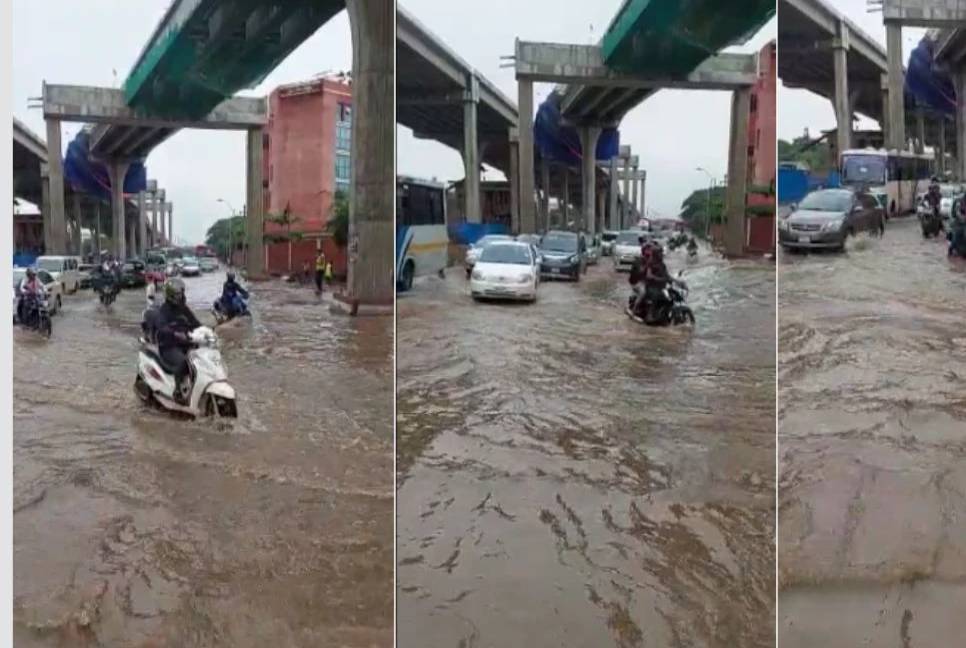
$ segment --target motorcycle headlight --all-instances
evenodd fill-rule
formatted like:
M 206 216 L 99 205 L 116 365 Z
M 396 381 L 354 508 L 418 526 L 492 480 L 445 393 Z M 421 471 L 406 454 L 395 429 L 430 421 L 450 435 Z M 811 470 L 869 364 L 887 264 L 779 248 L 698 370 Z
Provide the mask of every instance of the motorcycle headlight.
M 484 280 L 484 276 L 482 272 L 477 270 L 474 270 L 472 274 L 472 279 L 480 281 Z

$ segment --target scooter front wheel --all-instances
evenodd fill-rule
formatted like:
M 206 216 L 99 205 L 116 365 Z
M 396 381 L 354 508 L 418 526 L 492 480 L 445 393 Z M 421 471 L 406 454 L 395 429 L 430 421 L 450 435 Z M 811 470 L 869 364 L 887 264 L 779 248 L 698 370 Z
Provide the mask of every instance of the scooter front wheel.
M 139 399 L 145 404 L 149 405 L 153 403 L 153 396 L 150 388 L 139 373 L 136 377 L 134 384 L 134 390 Z

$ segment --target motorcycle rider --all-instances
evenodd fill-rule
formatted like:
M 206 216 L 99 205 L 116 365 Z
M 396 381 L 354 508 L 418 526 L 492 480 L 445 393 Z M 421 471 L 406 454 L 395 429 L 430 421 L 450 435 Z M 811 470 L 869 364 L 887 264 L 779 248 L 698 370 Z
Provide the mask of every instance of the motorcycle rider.
M 639 236 L 638 240 L 641 247 L 641 256 L 633 261 L 630 272 L 629 279 L 635 299 L 632 308 L 633 315 L 637 315 L 645 297 L 644 282 L 644 268 L 650 257 L 651 249 L 643 236 Z
M 44 286 L 37 277 L 36 271 L 32 268 L 27 268 L 25 275 L 20 284 L 19 289 L 19 298 L 17 308 L 18 321 L 26 324 L 24 308 L 29 300 L 32 308 L 38 302 L 43 300 L 46 296 L 46 291 Z
M 953 255 L 966 256 L 966 196 L 958 200 L 953 210 L 948 255 Z
M 671 278 L 663 259 L 663 252 L 660 247 L 655 247 L 652 251 L 649 261 L 644 267 L 644 303 L 649 304 L 647 315 L 651 317 L 657 307 L 663 306 L 668 303 L 664 295 L 664 291 Z
M 165 300 L 157 314 L 157 336 L 159 353 L 166 364 L 173 368 L 176 382 L 175 397 L 182 404 L 186 404 L 188 395 L 186 376 L 188 372 L 187 352 L 190 347 L 189 333 L 202 325 L 186 303 L 185 288 L 183 281 L 177 278 L 168 280 L 164 287 Z
M 698 246 L 694 237 L 690 236 L 687 245 L 687 250 L 689 255 L 692 256 L 696 255 L 698 251 Z
M 239 295 L 245 299 L 249 299 L 249 294 L 236 280 L 235 272 L 229 270 L 226 275 L 226 280 L 223 285 L 221 300 L 222 307 L 227 315 L 232 316 L 242 311 L 242 306 Z
M 927 205 L 931 210 L 933 215 L 938 218 L 942 197 L 941 189 L 937 178 L 933 177 L 924 199 Z

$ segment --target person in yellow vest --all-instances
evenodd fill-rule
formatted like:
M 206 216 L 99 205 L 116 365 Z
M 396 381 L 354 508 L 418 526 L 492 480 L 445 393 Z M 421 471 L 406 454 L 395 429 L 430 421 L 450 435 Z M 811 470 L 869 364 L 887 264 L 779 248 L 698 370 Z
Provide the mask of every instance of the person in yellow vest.
M 320 295 L 323 291 L 324 280 L 326 272 L 327 262 L 324 252 L 320 250 L 316 258 L 315 271 L 315 280 L 317 291 Z

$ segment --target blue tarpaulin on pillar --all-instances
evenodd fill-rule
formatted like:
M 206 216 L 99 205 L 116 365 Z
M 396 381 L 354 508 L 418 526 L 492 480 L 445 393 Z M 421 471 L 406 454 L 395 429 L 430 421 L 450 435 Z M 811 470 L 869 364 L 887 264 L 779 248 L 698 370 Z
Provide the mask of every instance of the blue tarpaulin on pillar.
M 913 96 L 918 104 L 949 116 L 954 116 L 956 105 L 956 92 L 951 76 L 945 71 L 937 67 L 934 62 L 934 54 L 936 43 L 927 34 L 910 54 L 905 81 L 905 91 Z
M 69 144 L 64 161 L 64 170 L 65 180 L 78 191 L 107 200 L 111 199 L 111 185 L 107 167 L 103 164 L 91 159 L 89 148 L 90 133 L 86 130 L 81 130 Z M 141 161 L 130 164 L 124 180 L 124 194 L 134 194 L 146 189 L 146 167 Z
M 534 124 L 534 140 L 541 157 L 570 166 L 578 166 L 582 158 L 580 139 L 576 128 L 562 124 L 560 109 L 562 96 L 554 90 L 539 106 Z M 614 128 L 608 128 L 603 130 L 598 140 L 596 151 L 596 160 L 607 161 L 619 154 L 619 131 Z

